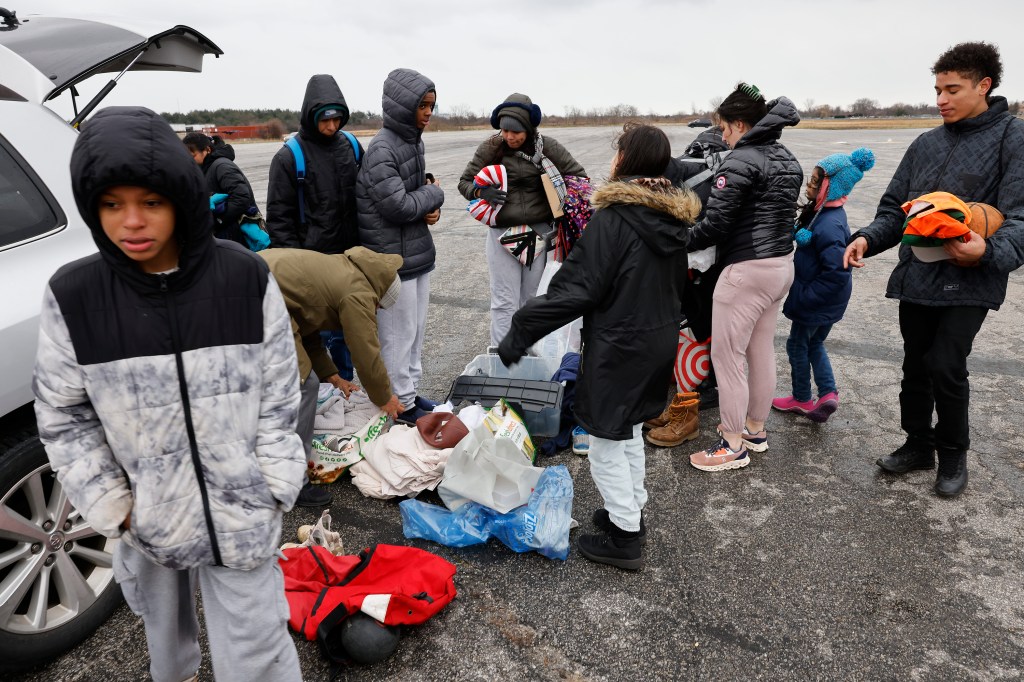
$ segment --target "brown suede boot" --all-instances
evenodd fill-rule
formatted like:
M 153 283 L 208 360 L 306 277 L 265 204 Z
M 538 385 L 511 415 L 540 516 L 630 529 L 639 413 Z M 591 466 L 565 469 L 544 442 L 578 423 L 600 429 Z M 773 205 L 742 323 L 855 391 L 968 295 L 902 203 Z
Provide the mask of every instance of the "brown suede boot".
M 646 421 L 642 424 L 644 429 L 653 429 L 663 427 L 669 423 L 670 419 L 670 412 L 672 404 L 683 400 L 698 399 L 698 394 L 694 392 L 687 392 L 683 393 L 677 393 L 659 416 Z
M 663 427 L 652 429 L 647 435 L 647 441 L 653 445 L 664 447 L 675 447 L 687 440 L 691 440 L 697 438 L 699 434 L 698 421 L 698 412 L 699 400 L 695 398 L 685 399 L 680 398 L 686 394 L 679 394 L 668 408 L 669 416 L 668 422 Z

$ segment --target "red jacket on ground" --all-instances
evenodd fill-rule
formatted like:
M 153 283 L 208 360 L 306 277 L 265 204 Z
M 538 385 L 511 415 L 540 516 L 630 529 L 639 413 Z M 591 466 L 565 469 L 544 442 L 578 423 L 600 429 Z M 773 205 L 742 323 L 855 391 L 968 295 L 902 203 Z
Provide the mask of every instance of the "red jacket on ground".
M 300 547 L 283 550 L 286 559 L 279 559 L 285 578 L 285 590 L 290 609 L 289 626 L 310 640 L 316 639 L 319 624 L 340 606 L 344 608 L 330 619 L 333 625 L 359 610 L 387 625 L 411 625 L 423 623 L 438 612 L 457 595 L 453 580 L 457 567 L 438 556 L 418 548 L 389 545 L 377 545 L 362 551 L 358 556 L 335 556 L 323 547 Z

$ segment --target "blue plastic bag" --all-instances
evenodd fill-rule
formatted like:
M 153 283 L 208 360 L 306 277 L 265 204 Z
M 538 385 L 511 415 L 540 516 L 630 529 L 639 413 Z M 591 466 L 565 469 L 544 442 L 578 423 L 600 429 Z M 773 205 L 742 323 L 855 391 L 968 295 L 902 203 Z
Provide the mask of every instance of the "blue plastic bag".
M 566 466 L 560 465 L 545 468 L 527 504 L 502 514 L 474 502 L 465 503 L 454 512 L 442 507 L 410 499 L 399 503 L 405 537 L 426 539 L 451 547 L 464 547 L 483 543 L 493 536 L 515 552 L 536 551 L 547 558 L 565 560 L 568 556 L 573 494 L 573 483 Z

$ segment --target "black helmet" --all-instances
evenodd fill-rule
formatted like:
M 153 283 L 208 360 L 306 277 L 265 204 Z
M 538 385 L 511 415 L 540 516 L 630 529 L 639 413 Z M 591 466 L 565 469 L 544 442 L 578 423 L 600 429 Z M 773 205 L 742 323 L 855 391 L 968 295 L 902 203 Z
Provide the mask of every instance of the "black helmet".
M 344 662 L 348 660 L 365 664 L 381 662 L 391 656 L 397 648 L 400 634 L 398 627 L 388 626 L 361 612 L 356 612 L 343 620 L 340 624 L 325 630 L 322 623 L 317 635 L 324 654 L 334 662 Z

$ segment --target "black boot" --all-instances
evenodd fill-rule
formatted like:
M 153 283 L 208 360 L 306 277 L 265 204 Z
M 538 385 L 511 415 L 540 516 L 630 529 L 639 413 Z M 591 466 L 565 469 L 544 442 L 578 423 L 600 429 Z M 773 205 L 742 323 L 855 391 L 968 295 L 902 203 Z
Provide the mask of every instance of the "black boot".
M 325 487 L 317 486 L 307 481 L 301 489 L 296 502 L 296 506 L 307 507 L 321 507 L 328 506 L 332 503 L 333 499 L 332 493 Z
M 608 533 L 614 525 L 610 518 L 609 513 L 605 508 L 601 508 L 594 511 L 592 518 L 592 522 L 598 529 L 604 533 Z M 638 536 L 641 546 L 645 545 L 647 541 L 645 524 L 642 513 Z
M 638 532 L 627 532 L 612 524 L 609 532 L 596 535 L 583 535 L 579 538 L 578 547 L 581 554 L 592 561 L 609 565 L 628 570 L 639 570 L 643 566 L 642 550 Z
M 960 451 L 949 451 L 940 449 L 938 455 L 939 466 L 934 491 L 941 497 L 955 497 L 961 494 L 968 484 L 967 459 L 967 453 Z
M 935 447 L 911 437 L 904 444 L 888 455 L 876 460 L 876 465 L 890 473 L 902 474 L 913 470 L 930 469 L 935 466 Z
M 700 400 L 698 408 L 700 410 L 715 408 L 719 407 L 719 396 L 717 380 L 712 364 L 709 368 L 709 374 L 701 384 L 696 389 Z

